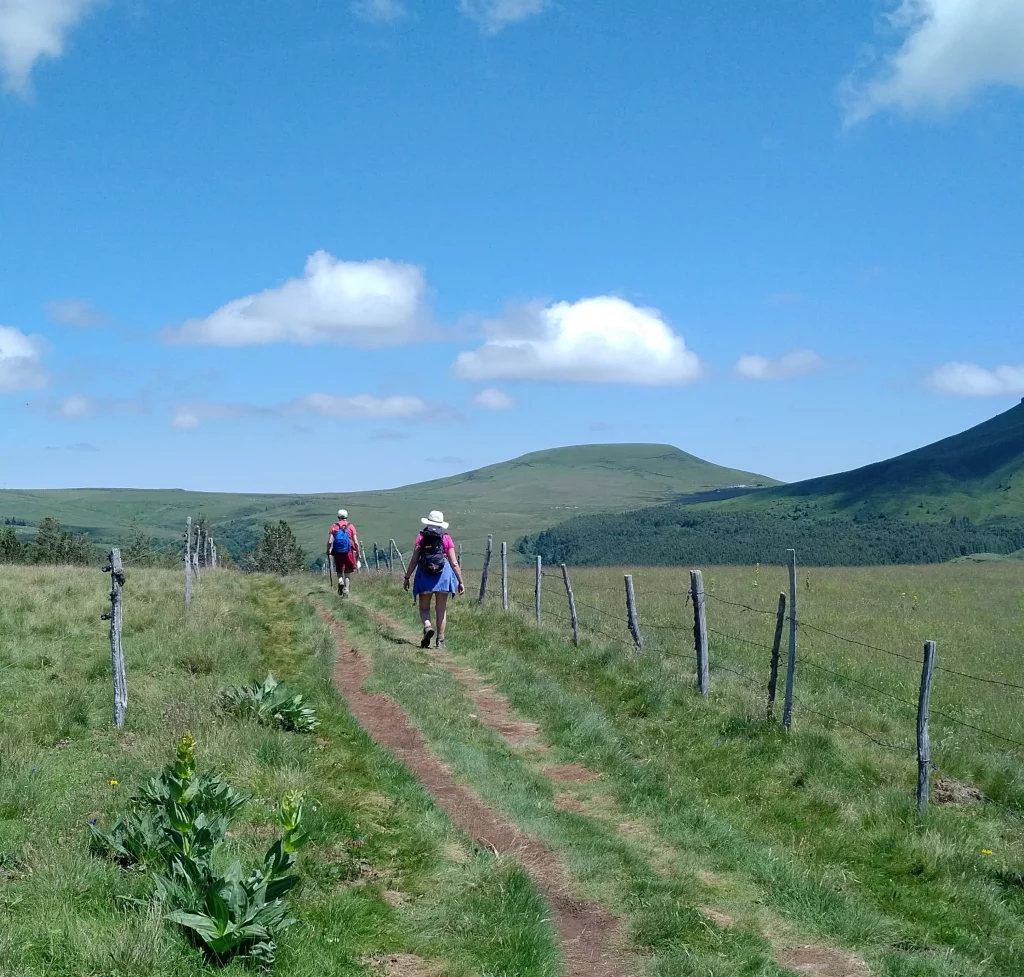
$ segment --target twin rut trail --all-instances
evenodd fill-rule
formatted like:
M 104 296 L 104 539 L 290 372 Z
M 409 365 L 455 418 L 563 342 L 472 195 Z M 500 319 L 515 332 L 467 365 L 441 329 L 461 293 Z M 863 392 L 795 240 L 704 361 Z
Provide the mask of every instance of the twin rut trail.
M 521 864 L 550 907 L 568 977 L 626 977 L 630 972 L 627 957 L 619 947 L 619 922 L 598 904 L 574 898 L 566 871 L 554 852 L 486 805 L 471 789 L 455 782 L 447 768 L 430 754 L 419 731 L 413 727 L 406 712 L 386 695 L 367 693 L 362 686 L 372 670 L 366 659 L 346 641 L 343 625 L 317 604 L 318 613 L 333 634 L 337 647 L 337 658 L 332 681 L 344 695 L 354 716 L 376 742 L 390 750 L 419 779 L 451 821 L 481 845 L 514 858 Z

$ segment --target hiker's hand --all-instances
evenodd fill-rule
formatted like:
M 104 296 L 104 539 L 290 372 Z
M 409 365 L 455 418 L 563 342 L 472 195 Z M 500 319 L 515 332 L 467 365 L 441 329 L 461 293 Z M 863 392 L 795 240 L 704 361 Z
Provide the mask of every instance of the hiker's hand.
M 458 586 L 458 595 L 461 596 L 465 594 L 466 590 L 464 583 L 460 582 Z
M 406 592 L 410 590 L 410 581 L 408 577 L 405 577 L 403 581 L 403 588 Z

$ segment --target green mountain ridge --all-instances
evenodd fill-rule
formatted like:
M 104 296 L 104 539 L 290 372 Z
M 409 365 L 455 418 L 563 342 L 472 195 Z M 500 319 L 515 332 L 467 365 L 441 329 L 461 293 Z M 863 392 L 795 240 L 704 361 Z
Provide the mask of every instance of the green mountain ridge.
M 632 509 L 738 486 L 771 486 L 779 483 L 762 475 L 717 466 L 671 446 L 651 444 L 577 445 L 541 451 L 460 474 L 388 490 L 305 495 L 208 493 L 179 490 L 102 489 L 0 490 L 0 518 L 23 520 L 32 525 L 47 514 L 107 545 L 125 536 L 133 518 L 159 543 L 169 545 L 183 533 L 186 517 L 204 512 L 215 534 L 234 555 L 249 547 L 264 522 L 287 520 L 310 557 L 323 551 L 330 524 L 340 506 L 348 509 L 365 544 L 385 546 L 393 536 L 405 550 L 420 524 L 419 517 L 435 507 L 444 511 L 456 538 L 465 543 L 467 553 L 481 553 L 487 533 L 508 541 L 561 521 L 568 515 Z
M 1024 547 L 1024 403 L 964 432 L 888 460 L 843 473 L 771 488 L 724 501 L 696 504 L 676 503 L 619 514 L 573 519 L 520 541 L 522 553 L 537 553 L 549 561 L 589 564 L 638 563 L 673 564 L 781 562 L 788 547 L 796 548 L 804 563 L 824 565 L 938 562 L 983 554 L 1006 556 Z

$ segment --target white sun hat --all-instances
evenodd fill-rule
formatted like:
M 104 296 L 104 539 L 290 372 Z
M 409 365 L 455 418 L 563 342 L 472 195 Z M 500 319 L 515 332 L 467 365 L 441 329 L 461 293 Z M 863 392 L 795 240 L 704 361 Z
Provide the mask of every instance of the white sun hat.
M 346 509 L 339 509 L 338 514 L 339 518 L 348 518 L 348 513 Z
M 427 517 L 422 517 L 421 522 L 425 525 L 432 525 L 437 526 L 445 530 L 449 528 L 449 523 L 444 520 L 443 512 L 436 510 L 432 510 Z

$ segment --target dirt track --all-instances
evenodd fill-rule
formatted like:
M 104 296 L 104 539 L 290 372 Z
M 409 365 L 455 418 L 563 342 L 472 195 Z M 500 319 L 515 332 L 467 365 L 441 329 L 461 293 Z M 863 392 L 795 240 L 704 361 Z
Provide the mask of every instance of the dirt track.
M 516 859 L 525 869 L 552 909 L 552 918 L 559 937 L 566 973 L 572 977 L 625 977 L 631 972 L 624 953 L 619 949 L 619 923 L 599 905 L 573 897 L 565 870 L 554 853 L 490 808 L 466 786 L 456 783 L 447 769 L 429 753 L 420 733 L 412 726 L 405 711 L 385 695 L 367 693 L 362 687 L 371 670 L 365 658 L 345 640 L 344 627 L 323 608 L 317 607 L 322 618 L 332 632 L 338 649 L 333 681 L 345 697 L 353 714 L 374 740 L 389 749 L 416 776 L 454 823 L 482 846 Z

